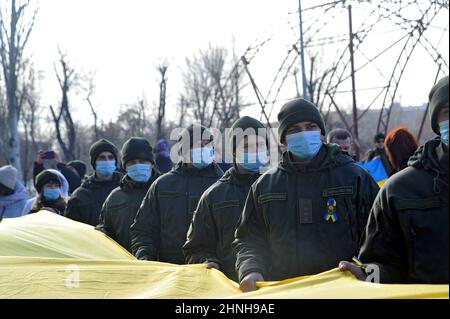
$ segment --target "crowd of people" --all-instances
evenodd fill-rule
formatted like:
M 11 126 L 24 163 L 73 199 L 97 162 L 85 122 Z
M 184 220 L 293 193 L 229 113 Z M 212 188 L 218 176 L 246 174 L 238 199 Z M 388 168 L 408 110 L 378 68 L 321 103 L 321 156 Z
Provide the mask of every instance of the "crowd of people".
M 305 99 L 295 99 L 283 105 L 278 115 L 278 141 L 285 151 L 277 164 L 262 173 L 269 162 L 268 136 L 232 136 L 230 140 L 233 161 L 224 172 L 215 160 L 213 136 L 206 127 L 194 123 L 182 131 L 176 144 L 179 161 L 171 163 L 168 141 L 159 141 L 154 150 L 146 138 L 133 137 L 126 141 L 120 150 L 106 138 L 95 142 L 90 149 L 90 164 L 94 172 L 86 177 L 87 165 L 80 161 L 61 163 L 55 151 L 40 152 L 34 166 L 34 185 L 37 195 L 30 199 L 13 166 L 0 167 L 0 219 L 18 217 L 45 209 L 79 222 L 89 224 L 110 237 L 140 260 L 157 261 L 178 264 L 206 264 L 207 268 L 218 269 L 231 279 L 238 282 L 243 292 L 256 290 L 256 282 L 281 280 L 294 277 L 316 274 L 337 267 L 343 271 L 349 271 L 361 280 L 367 280 L 371 264 L 379 270 L 378 278 L 381 283 L 420 283 L 439 284 L 448 283 L 448 207 L 449 79 L 445 76 L 432 89 L 429 96 L 429 111 L 431 126 L 437 136 L 421 145 L 407 128 L 397 128 L 387 135 L 377 134 L 374 139 L 375 147 L 366 154 L 366 161 L 380 159 L 390 179 L 380 188 L 367 170 L 358 165 L 352 152 L 352 135 L 342 128 L 327 132 L 323 117 L 315 105 Z M 232 125 L 231 132 L 238 130 L 257 132 L 266 126 L 254 118 L 243 116 Z M 195 130 L 202 132 L 200 138 L 196 138 Z

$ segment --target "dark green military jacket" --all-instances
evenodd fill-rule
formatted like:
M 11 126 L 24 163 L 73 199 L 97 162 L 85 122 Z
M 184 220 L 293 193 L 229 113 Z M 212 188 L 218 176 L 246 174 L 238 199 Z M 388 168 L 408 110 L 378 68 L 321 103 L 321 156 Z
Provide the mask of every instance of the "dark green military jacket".
M 186 243 L 183 248 L 187 263 L 193 264 L 195 263 L 214 262 L 218 264 L 222 272 L 231 279 L 237 281 L 237 273 L 235 269 L 236 256 L 232 246 L 235 230 L 246 200 L 250 187 L 260 175 L 258 174 L 239 174 L 234 166 L 225 173 L 222 178 L 205 191 L 194 214 L 193 220 L 189 229 Z
M 114 172 L 112 180 L 108 181 L 100 181 L 95 177 L 95 173 L 85 179 L 80 187 L 76 189 L 69 199 L 67 205 L 65 213 L 65 217 L 94 226 L 98 225 L 99 218 L 103 203 L 112 191 L 119 186 L 123 175 L 118 172 Z
M 236 239 L 233 245 L 237 252 L 237 267 L 240 281 L 250 272 L 260 272 L 266 280 L 280 280 L 293 277 L 316 274 L 337 267 L 340 260 L 350 260 L 358 251 L 358 243 L 367 221 L 370 209 L 378 190 L 378 186 L 367 171 L 360 167 L 348 156 L 341 152 L 336 144 L 324 144 L 315 159 L 308 164 L 292 163 L 289 152 L 285 152 L 279 166 L 265 173 L 252 187 L 245 205 L 241 221 L 236 232 Z M 333 223 L 332 215 L 337 217 Z
M 185 260 L 182 249 L 193 214 L 203 192 L 223 175 L 223 171 L 214 163 L 203 169 L 189 168 L 186 164 L 178 163 L 171 171 L 163 175 L 152 184 L 139 209 L 134 223 L 131 227 L 132 241 L 132 252 L 139 259 L 151 260 L 179 264 L 184 264 Z
M 137 183 L 133 181 L 126 175 L 123 179 L 119 187 L 112 191 L 104 203 L 100 216 L 99 224 L 96 228 L 106 234 L 130 252 L 131 252 L 131 239 L 130 228 L 135 218 L 137 212 L 150 186 L 160 175 L 158 171 L 153 168 L 152 177 L 147 183 Z
M 449 175 L 448 168 L 449 164 L 448 149 L 438 138 L 428 142 L 418 150 L 414 156 L 410 158 L 407 168 L 392 176 L 383 186 L 374 203 L 363 239 L 359 258 L 365 263 L 374 263 L 379 266 L 381 283 L 390 283 L 449 284 Z

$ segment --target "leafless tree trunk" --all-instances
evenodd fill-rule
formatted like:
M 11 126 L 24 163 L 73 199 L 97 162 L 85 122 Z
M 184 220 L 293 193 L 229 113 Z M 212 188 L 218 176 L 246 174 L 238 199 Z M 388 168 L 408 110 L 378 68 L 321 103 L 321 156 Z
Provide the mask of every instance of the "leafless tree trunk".
M 93 96 L 95 92 L 94 76 L 92 73 L 87 79 L 88 84 L 86 101 L 88 102 L 90 109 L 94 119 L 94 128 L 95 140 L 98 140 L 100 135 L 99 131 L 98 120 L 98 115 L 93 105 L 92 100 L 92 96 Z
M 157 69 L 161 77 L 160 82 L 160 96 L 158 110 L 156 127 L 157 129 L 157 140 L 163 138 L 164 134 L 164 127 L 163 129 L 164 122 L 166 102 L 166 97 L 167 77 L 167 73 L 168 67 L 167 63 L 163 63 L 159 65 L 158 64 Z
M 325 83 L 328 77 L 333 71 L 333 69 L 327 69 L 323 71 L 320 70 L 318 64 L 318 57 L 310 55 L 310 73 L 309 78 L 307 82 L 307 88 L 309 97 L 311 102 L 317 106 L 322 113 L 323 111 L 324 100 L 327 94 L 324 91 Z
M 191 59 L 186 58 L 186 70 L 184 74 L 184 85 L 185 87 L 183 95 L 186 108 L 186 111 L 190 111 L 194 119 L 204 125 L 210 126 L 214 125 L 222 129 L 230 126 L 230 124 L 238 118 L 241 104 L 242 73 L 236 61 L 240 60 L 234 57 L 228 61 L 226 48 L 209 46 L 207 50 L 202 50 Z M 230 69 L 229 64 L 235 66 Z
M 36 14 L 36 10 L 28 23 L 25 18 L 31 0 L 23 1 L 10 0 L 9 12 L 3 9 L 6 1 L 2 0 L 0 7 L 0 53 L 4 79 L 6 86 L 6 93 L 8 109 L 9 143 L 8 141 L 8 162 L 17 168 L 20 179 L 22 174 L 20 155 L 20 136 L 18 128 L 21 108 L 21 105 L 17 95 L 18 87 L 18 80 L 19 76 L 22 71 L 23 53 L 34 25 Z M 9 17 L 5 16 L 4 12 L 9 13 Z
M 183 127 L 187 110 L 187 105 L 185 97 L 181 94 L 179 100 L 179 108 L 180 114 L 179 118 L 178 125 L 179 128 Z
M 32 65 L 30 65 L 29 70 L 27 74 L 28 82 L 23 84 L 21 91 L 20 99 L 23 101 L 22 104 L 27 107 L 22 107 L 21 112 L 21 121 L 25 135 L 25 143 L 22 154 L 24 155 L 22 160 L 23 166 L 24 181 L 29 180 L 31 173 L 30 169 L 33 159 L 33 155 L 37 153 L 38 149 L 36 135 L 38 129 L 37 116 L 40 108 L 39 101 L 39 97 L 36 85 L 36 76 L 35 71 Z
M 62 94 L 62 98 L 57 113 L 51 105 L 50 108 L 56 131 L 57 139 L 64 154 L 65 160 L 68 161 L 75 159 L 76 135 L 76 129 L 72 117 L 69 105 L 68 91 L 76 84 L 77 76 L 74 69 L 68 65 L 67 56 L 59 50 L 60 59 L 59 61 L 61 68 L 59 73 L 55 64 L 55 71 Z M 64 140 L 62 122 L 63 122 L 66 135 L 66 141 Z

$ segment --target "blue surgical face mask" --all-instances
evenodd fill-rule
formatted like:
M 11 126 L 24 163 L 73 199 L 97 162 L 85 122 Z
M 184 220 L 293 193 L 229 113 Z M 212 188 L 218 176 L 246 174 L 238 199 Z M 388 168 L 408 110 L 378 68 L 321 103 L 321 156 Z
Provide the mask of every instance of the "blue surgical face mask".
M 266 150 L 261 152 L 252 152 L 242 153 L 238 154 L 237 159 L 237 163 L 241 166 L 246 170 L 253 173 L 258 173 L 262 167 L 264 167 L 268 162 L 268 158 Z
M 449 120 L 447 120 L 439 123 L 440 131 L 441 141 L 448 146 L 449 144 Z
M 61 192 L 60 188 L 56 188 L 44 187 L 43 190 L 43 196 L 46 201 L 56 201 L 61 196 Z
M 322 145 L 321 135 L 321 131 L 304 131 L 302 132 L 287 135 L 287 145 L 288 150 L 294 155 L 298 157 L 303 160 L 309 160 L 315 157 L 319 151 Z
M 140 183 L 145 183 L 149 181 L 152 175 L 152 169 L 151 164 L 134 164 L 136 165 L 129 166 L 127 169 L 127 175 L 134 181 Z
M 96 164 L 96 172 L 105 177 L 111 177 L 116 169 L 116 161 L 112 160 L 113 161 L 97 161 Z
M 214 158 L 214 149 L 210 147 L 203 147 L 199 148 L 193 148 L 191 152 L 192 156 L 192 162 L 193 166 L 200 169 L 204 168 L 208 166 L 213 162 Z

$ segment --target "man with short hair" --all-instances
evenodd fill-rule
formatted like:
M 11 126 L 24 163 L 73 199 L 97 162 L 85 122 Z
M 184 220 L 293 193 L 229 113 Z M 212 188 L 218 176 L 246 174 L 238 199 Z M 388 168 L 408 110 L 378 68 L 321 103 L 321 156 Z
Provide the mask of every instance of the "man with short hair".
M 374 140 L 375 148 L 372 149 L 367 152 L 367 157 L 366 162 L 368 162 L 374 159 L 379 157 L 388 176 L 392 176 L 396 171 L 390 162 L 387 155 L 384 144 L 385 139 L 385 135 L 382 133 L 377 133 L 379 134 L 375 135 Z
M 122 174 L 117 171 L 118 151 L 115 145 L 106 139 L 101 139 L 93 144 L 90 149 L 91 164 L 95 172 L 86 178 L 78 189 L 76 189 L 69 199 L 65 213 L 65 217 L 91 225 L 95 227 L 98 223 L 102 205 L 113 189 L 118 187 L 122 178 Z
M 328 144 L 332 143 L 336 144 L 340 146 L 343 152 L 355 159 L 355 155 L 351 155 L 352 147 L 352 135 L 347 130 L 339 128 L 338 128 L 329 132 L 327 136 L 327 142 Z

